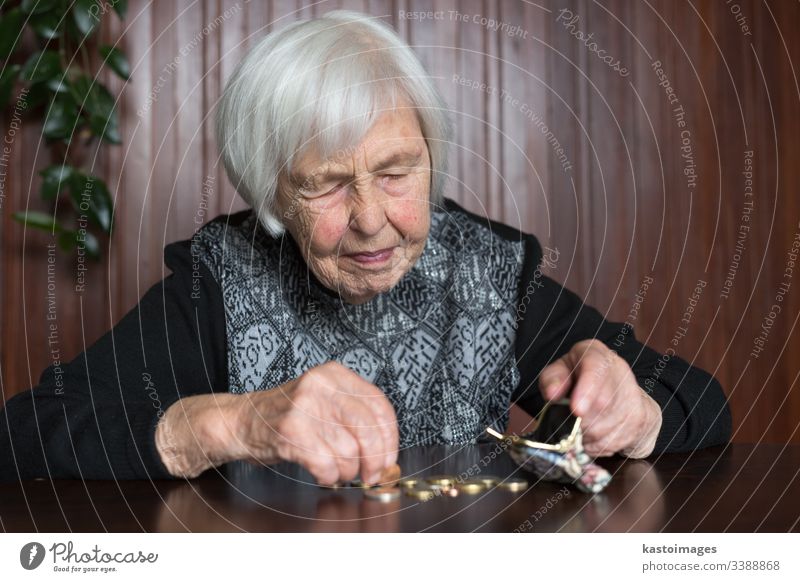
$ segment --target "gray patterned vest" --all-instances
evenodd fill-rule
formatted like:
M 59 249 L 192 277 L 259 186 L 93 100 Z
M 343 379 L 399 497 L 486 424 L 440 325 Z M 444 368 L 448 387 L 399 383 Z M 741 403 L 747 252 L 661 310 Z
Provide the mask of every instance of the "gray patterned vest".
M 199 230 L 192 239 L 193 250 L 208 267 L 222 290 L 226 319 L 230 392 L 243 392 L 268 389 L 292 380 L 311 368 L 331 360 L 340 362 L 383 390 L 397 412 L 401 447 L 419 444 L 459 444 L 473 442 L 490 425 L 505 429 L 511 397 L 521 379 L 514 356 L 518 291 L 524 252 L 523 242 L 506 240 L 459 210 L 433 212 L 430 232 L 421 258 L 393 289 L 359 306 L 344 303 L 310 274 L 290 234 L 274 240 L 261 228 L 252 210 L 240 224 L 212 221 Z

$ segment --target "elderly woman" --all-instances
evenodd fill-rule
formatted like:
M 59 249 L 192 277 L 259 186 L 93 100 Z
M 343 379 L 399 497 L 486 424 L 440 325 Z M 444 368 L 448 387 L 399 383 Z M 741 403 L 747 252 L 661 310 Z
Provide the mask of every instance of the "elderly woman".
M 218 139 L 228 176 L 252 209 L 212 220 L 189 239 L 165 247 L 165 262 L 174 273 L 153 287 L 113 330 L 66 366 L 58 387 L 52 366 L 44 372 L 37 387 L 8 401 L 0 433 L 0 468 L 4 477 L 160 478 L 197 476 L 205 470 L 238 459 L 270 464 L 286 460 L 302 464 L 323 484 L 360 477 L 371 483 L 397 458 L 399 446 L 472 443 L 490 426 L 505 430 L 512 402 L 536 415 L 546 400 L 569 397 L 574 413 L 584 418 L 584 444 L 589 455 L 641 457 L 723 443 L 729 438 L 731 421 L 725 397 L 715 379 L 676 357 L 666 358 L 636 341 L 630 327 L 610 322 L 541 272 L 542 247 L 533 236 L 470 213 L 443 197 L 450 132 L 445 106 L 413 52 L 384 24 L 355 13 L 335 12 L 315 20 L 294 23 L 265 37 L 241 62 L 226 87 L 217 114 Z

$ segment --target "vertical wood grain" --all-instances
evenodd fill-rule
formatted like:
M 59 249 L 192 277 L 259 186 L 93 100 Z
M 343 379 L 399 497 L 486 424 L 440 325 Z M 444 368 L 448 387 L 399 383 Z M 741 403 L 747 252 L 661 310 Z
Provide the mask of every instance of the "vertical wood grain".
M 90 263 L 85 291 L 75 293 L 73 259 L 58 253 L 56 271 L 58 340 L 63 361 L 75 357 L 130 310 L 149 287 L 169 273 L 163 263 L 163 245 L 192 235 L 203 202 L 210 208 L 199 222 L 246 207 L 224 176 L 214 138 L 212 113 L 225 82 L 246 50 L 267 33 L 290 22 L 342 7 L 384 17 L 417 52 L 449 105 L 455 129 L 449 194 L 468 208 L 537 234 L 542 242 L 561 252 L 552 274 L 614 320 L 625 320 L 646 275 L 654 279 L 635 321 L 636 335 L 662 351 L 670 346 L 698 279 L 707 282 L 677 354 L 715 373 L 731 397 L 738 441 L 799 441 L 800 394 L 797 387 L 800 340 L 800 266 L 760 358 L 751 357 L 752 347 L 786 272 L 787 251 L 800 227 L 799 101 L 800 5 L 795 2 L 736 0 L 753 33 L 745 36 L 725 3 L 685 1 L 566 0 L 562 2 L 370 0 L 244 2 L 240 0 L 180 0 L 174 3 L 132 0 L 124 23 L 110 17 L 101 41 L 120 44 L 134 71 L 128 84 L 103 72 L 100 77 L 119 97 L 123 146 L 105 146 L 92 165 L 116 194 L 115 233 L 100 263 Z M 52 358 L 47 342 L 47 234 L 25 230 L 9 218 L 13 211 L 48 208 L 38 197 L 38 171 L 51 162 L 36 120 L 26 120 L 13 142 L 0 220 L 0 377 L 4 399 L 34 384 Z M 744 150 L 754 150 L 755 202 L 748 237 L 729 297 L 720 297 L 742 224 Z M 685 111 L 698 175 L 697 189 L 687 189 L 680 130 L 651 65 L 660 61 Z M 581 17 L 576 26 L 631 71 L 625 78 L 614 72 L 556 20 L 563 7 Z M 538 124 L 520 111 L 521 102 L 534 111 L 564 148 L 571 167 L 565 171 Z M 474 15 L 521 28 L 524 35 L 510 35 L 472 22 Z M 441 10 L 445 17 L 421 22 L 398 17 L 401 11 Z M 464 87 L 455 77 L 488 84 L 497 92 Z M 210 199 L 204 200 L 205 183 L 210 183 Z

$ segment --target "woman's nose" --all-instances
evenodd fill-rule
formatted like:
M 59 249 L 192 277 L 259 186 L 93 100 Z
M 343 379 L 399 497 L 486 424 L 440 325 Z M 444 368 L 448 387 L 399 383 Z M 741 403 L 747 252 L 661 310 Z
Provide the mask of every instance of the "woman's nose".
M 372 236 L 378 234 L 383 228 L 387 222 L 386 211 L 385 206 L 379 193 L 370 180 L 370 184 L 358 189 L 353 196 L 354 202 L 351 211 L 351 223 L 350 228 L 366 236 Z

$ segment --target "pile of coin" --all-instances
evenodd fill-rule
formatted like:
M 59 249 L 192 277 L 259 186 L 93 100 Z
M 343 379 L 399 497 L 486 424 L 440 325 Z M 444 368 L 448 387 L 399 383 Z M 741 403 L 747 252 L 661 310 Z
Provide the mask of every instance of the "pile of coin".
M 502 479 L 498 477 L 489 475 L 466 479 L 462 479 L 453 475 L 436 475 L 425 477 L 407 477 L 398 481 L 398 486 L 409 496 L 422 501 L 427 501 L 439 496 L 448 497 L 456 497 L 462 495 L 477 495 L 493 488 L 497 488 L 515 492 L 523 491 L 528 487 L 528 483 L 525 479 L 513 478 Z
M 342 487 L 359 487 L 364 489 L 364 494 L 366 498 L 382 502 L 388 502 L 398 499 L 403 494 L 421 501 L 428 501 L 436 497 L 456 497 L 460 495 L 477 495 L 493 488 L 501 489 L 512 492 L 524 491 L 528 486 L 528 481 L 520 478 L 502 478 L 489 475 L 466 479 L 462 479 L 453 475 L 437 475 L 425 477 L 419 476 L 401 478 L 401 468 L 396 464 L 384 471 L 377 485 L 373 486 L 368 486 L 357 480 L 334 486 L 335 488 Z

